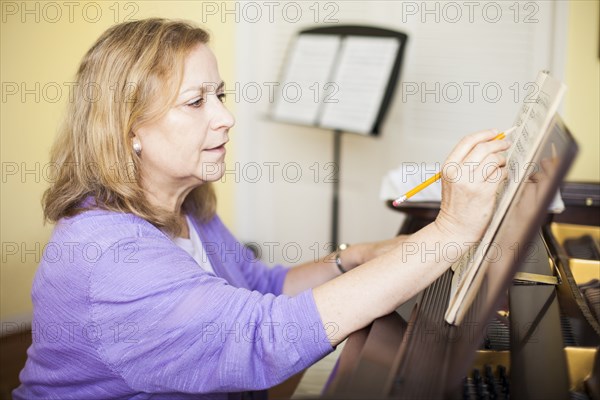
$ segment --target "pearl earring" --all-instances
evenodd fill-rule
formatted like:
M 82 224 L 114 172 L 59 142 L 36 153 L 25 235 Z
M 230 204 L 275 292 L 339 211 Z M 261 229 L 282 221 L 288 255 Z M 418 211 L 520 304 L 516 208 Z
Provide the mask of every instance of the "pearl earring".
M 142 148 L 140 141 L 136 138 L 135 137 L 132 141 L 132 146 L 134 151 L 138 156 L 141 154 Z

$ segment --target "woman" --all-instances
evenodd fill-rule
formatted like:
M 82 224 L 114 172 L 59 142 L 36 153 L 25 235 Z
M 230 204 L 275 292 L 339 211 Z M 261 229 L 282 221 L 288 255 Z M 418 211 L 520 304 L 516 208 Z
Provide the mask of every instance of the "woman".
M 86 54 L 77 73 L 77 91 L 51 155 L 58 174 L 43 198 L 45 217 L 57 224 L 34 280 L 32 294 L 34 305 L 34 342 L 28 351 L 28 361 L 20 376 L 22 384 L 14 393 L 14 398 L 148 398 L 155 394 L 169 398 L 217 398 L 240 397 L 241 392 L 272 387 L 320 359 L 351 333 L 390 312 L 431 283 L 451 265 L 453 260 L 401 251 L 403 239 L 428 249 L 452 243 L 463 251 L 480 238 L 489 221 L 498 184 L 497 173 L 506 174 L 501 153 L 509 147 L 507 141 L 490 141 L 496 134 L 487 130 L 467 137 L 460 142 L 446 161 L 454 166 L 445 174 L 441 212 L 436 221 L 408 238 L 352 246 L 339 253 L 341 269 L 335 263 L 322 261 L 287 269 L 279 265 L 272 269 L 253 259 L 215 215 L 215 200 L 210 183 L 221 179 L 228 132 L 235 122 L 223 103 L 223 84 L 205 31 L 184 22 L 150 19 L 119 24 L 106 31 Z M 496 163 L 497 168 L 479 168 L 469 171 L 468 166 Z

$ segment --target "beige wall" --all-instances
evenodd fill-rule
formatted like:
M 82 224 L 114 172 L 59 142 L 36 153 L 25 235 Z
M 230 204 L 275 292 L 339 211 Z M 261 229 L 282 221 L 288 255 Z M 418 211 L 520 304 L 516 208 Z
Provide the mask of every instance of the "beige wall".
M 2 1 L 1 48 L 1 79 L 2 83 L 1 124 L 2 187 L 1 194 L 1 224 L 2 262 L 0 270 L 0 320 L 9 321 L 31 312 L 30 289 L 32 280 L 41 252 L 49 237 L 51 226 L 42 226 L 41 196 L 46 186 L 48 152 L 55 135 L 58 122 L 68 100 L 68 87 L 64 82 L 71 82 L 79 62 L 84 53 L 104 30 L 115 23 L 124 21 L 127 16 L 137 19 L 153 16 L 190 19 L 202 24 L 202 2 L 182 1 L 154 1 L 122 2 L 117 16 L 113 1 L 75 2 L 71 18 L 65 2 L 53 2 L 60 6 L 61 15 L 57 14 L 58 9 L 44 6 L 52 2 L 27 2 L 27 9 L 33 13 L 24 13 L 23 1 Z M 225 81 L 233 81 L 234 61 L 234 25 L 217 23 L 213 17 L 212 25 L 205 25 L 213 34 L 213 48 L 219 61 L 221 75 Z M 232 221 L 232 185 L 218 184 L 219 211 L 226 223 Z M 22 88 L 31 92 L 23 96 Z M 56 91 L 57 86 L 63 93 Z
M 569 8 L 569 21 L 566 74 L 566 83 L 568 88 L 565 100 L 565 113 L 564 118 L 579 144 L 580 150 L 578 157 L 567 178 L 570 181 L 589 181 L 596 182 L 600 181 L 600 69 L 599 46 L 600 12 L 600 2 L 596 0 L 571 0 Z

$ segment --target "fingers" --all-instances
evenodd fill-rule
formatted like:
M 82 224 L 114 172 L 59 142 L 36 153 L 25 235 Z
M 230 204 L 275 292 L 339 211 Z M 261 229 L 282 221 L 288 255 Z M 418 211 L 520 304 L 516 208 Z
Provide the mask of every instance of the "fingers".
M 493 183 L 502 181 L 506 178 L 507 172 L 507 168 L 503 168 L 506 166 L 506 158 L 498 153 L 492 153 L 487 156 L 481 163 L 479 167 L 475 172 L 476 176 L 478 175 L 485 181 Z
M 476 173 L 476 181 L 488 181 L 493 177 L 499 177 L 499 170 L 506 165 L 506 159 L 502 153 L 510 147 L 511 142 L 505 139 L 497 140 L 493 140 L 497 135 L 492 131 L 481 131 L 467 136 L 461 140 L 447 160 L 442 173 L 445 179 L 454 181 L 458 180 L 462 172 L 468 171 L 470 176 Z
M 545 175 L 549 175 L 556 169 L 558 160 L 555 158 L 542 158 L 540 162 L 542 168 L 541 168 L 543 172 Z
M 494 140 L 485 142 L 481 142 L 475 145 L 473 149 L 467 154 L 463 160 L 463 163 L 480 163 L 484 160 L 491 154 L 497 154 L 506 150 L 510 147 L 511 142 L 505 139 L 501 140 Z
M 452 163 L 462 163 L 465 157 L 472 151 L 474 147 L 480 143 L 490 142 L 493 138 L 497 136 L 497 131 L 487 130 L 478 132 L 465 136 L 456 146 L 447 158 L 447 162 Z
M 498 187 L 506 180 L 508 175 L 507 160 L 503 152 L 511 146 L 510 140 L 495 140 L 497 132 L 488 130 L 468 135 L 459 142 L 446 161 L 442 170 L 442 203 L 441 208 L 444 214 L 440 213 L 447 224 L 454 227 L 457 232 L 477 238 L 481 237 L 494 211 Z

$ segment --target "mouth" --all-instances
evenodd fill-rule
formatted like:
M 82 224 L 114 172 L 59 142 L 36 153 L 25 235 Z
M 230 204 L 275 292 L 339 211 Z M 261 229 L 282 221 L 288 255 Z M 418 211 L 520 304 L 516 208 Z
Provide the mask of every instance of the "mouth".
M 215 153 L 221 152 L 225 152 L 225 145 L 226 145 L 228 141 L 225 141 L 218 145 L 211 148 L 206 149 L 206 151 L 213 152 L 217 152 Z

